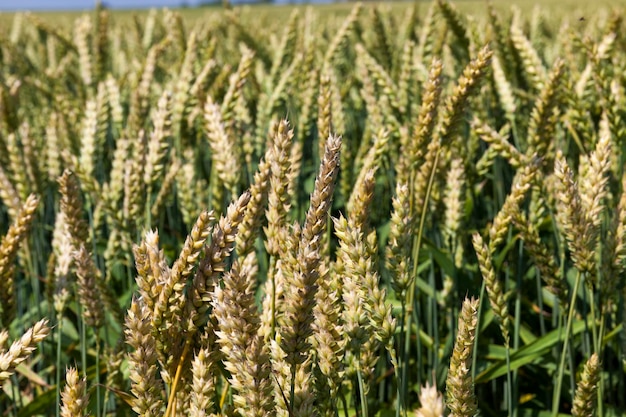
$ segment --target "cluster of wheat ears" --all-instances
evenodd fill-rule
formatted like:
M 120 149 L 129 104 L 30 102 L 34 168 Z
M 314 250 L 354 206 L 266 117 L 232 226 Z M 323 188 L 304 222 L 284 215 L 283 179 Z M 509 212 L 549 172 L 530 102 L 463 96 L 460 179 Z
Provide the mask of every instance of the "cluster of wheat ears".
M 119 20 L 103 7 L 62 27 L 29 13 L 19 13 L 0 32 L 0 377 L 0 416 L 48 415 L 235 416 L 383 416 L 453 417 L 493 416 L 621 415 L 626 409 L 626 309 L 625 302 L 626 232 L 626 35 L 623 10 L 599 10 L 583 19 L 569 12 L 549 17 L 537 7 L 531 14 L 487 5 L 485 13 L 468 17 L 446 0 L 392 8 L 357 4 L 338 17 L 307 8 L 283 17 L 284 9 L 209 11 L 201 19 L 185 20 L 178 11 L 165 10 Z

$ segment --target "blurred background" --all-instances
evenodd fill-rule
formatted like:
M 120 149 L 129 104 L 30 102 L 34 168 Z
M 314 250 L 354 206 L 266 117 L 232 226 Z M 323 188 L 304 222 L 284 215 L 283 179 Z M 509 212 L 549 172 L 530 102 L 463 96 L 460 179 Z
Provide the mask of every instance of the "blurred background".
M 93 9 L 96 3 L 92 0 L 22 0 L 18 1 L 10 0 L 0 0 L 0 11 L 31 10 L 70 10 Z M 117 0 L 107 0 L 102 2 L 105 7 L 116 9 L 154 8 L 169 7 L 194 7 L 204 5 L 214 5 L 221 4 L 221 0 Z M 253 3 L 275 3 L 279 4 L 290 3 L 319 3 L 332 2 L 332 0 L 231 0 L 230 4 Z

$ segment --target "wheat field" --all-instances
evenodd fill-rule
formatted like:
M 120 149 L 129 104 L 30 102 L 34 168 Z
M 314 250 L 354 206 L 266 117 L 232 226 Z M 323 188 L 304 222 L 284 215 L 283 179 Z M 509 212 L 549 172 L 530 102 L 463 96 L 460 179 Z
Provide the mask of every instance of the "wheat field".
M 156 10 L 122 18 L 104 8 L 71 17 L 66 25 L 29 12 L 4 16 L 0 32 L 0 416 L 335 416 L 496 417 L 618 416 L 626 414 L 626 33 L 623 29 L 626 9 L 616 4 L 591 9 L 523 7 L 483 4 L 483 10 L 468 14 L 467 4 L 438 0 L 431 3 L 350 5 L 337 15 L 316 7 L 213 10 L 193 19 L 176 10 Z

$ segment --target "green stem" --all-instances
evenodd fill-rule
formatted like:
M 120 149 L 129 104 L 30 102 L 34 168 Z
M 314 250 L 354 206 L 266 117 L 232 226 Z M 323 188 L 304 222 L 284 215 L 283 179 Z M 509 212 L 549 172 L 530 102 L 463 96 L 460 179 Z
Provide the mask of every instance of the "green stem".
M 417 279 L 419 260 L 420 249 L 422 240 L 428 203 L 432 189 L 440 154 L 440 148 L 435 156 L 424 200 L 424 205 L 421 209 L 420 221 L 416 235 L 413 242 L 412 255 L 413 262 L 412 281 L 408 293 L 407 308 L 405 312 L 406 317 L 405 342 L 402 348 L 401 356 L 403 360 L 402 381 L 401 381 L 404 399 L 405 398 L 408 385 L 407 376 L 407 359 L 410 346 L 411 320 L 413 313 L 415 295 L 417 291 Z M 411 197 L 411 204 L 415 200 Z M 419 331 L 419 326 L 417 326 L 417 334 Z M 414 188 L 412 185 L 411 191 L 412 193 Z M 419 334 L 417 338 L 419 344 Z M 418 375 L 418 384 L 419 382 L 419 373 Z M 412 178 L 411 183 L 415 180 Z M 419 354 L 419 346 L 418 347 L 418 356 Z
M 101 402 L 101 395 L 100 372 L 100 339 L 98 329 L 94 328 L 95 337 L 96 341 L 96 356 L 95 360 L 96 366 L 95 380 L 96 388 L 96 404 L 97 402 L 96 410 L 97 416 L 100 417 L 101 415 L 101 411 L 102 407 Z
M 524 244 L 523 240 L 520 240 L 518 246 L 518 265 L 516 270 L 515 309 L 513 335 L 513 349 L 516 350 L 519 348 L 520 340 L 521 319 L 522 311 L 521 313 L 522 301 L 521 292 L 523 276 L 522 277 L 524 254 Z M 513 384 L 512 389 L 513 395 L 511 403 L 512 408 L 511 415 L 514 417 L 518 417 L 519 388 L 518 371 L 514 370 L 512 373 L 512 378 Z M 539 288 L 538 301 L 540 308 L 540 312 L 543 311 L 541 290 Z M 507 342 L 507 349 L 510 349 L 510 345 Z M 540 321 L 544 317 L 540 314 Z M 541 288 L 540 282 L 538 287 Z M 509 367 L 509 372 L 511 372 Z
M 13 416 L 18 417 L 18 409 L 21 409 L 23 406 L 23 401 L 22 396 L 19 390 L 19 382 L 15 373 L 13 373 L 10 378 L 11 380 L 11 389 L 15 405 L 14 407 L 11 407 Z
M 594 351 L 598 356 L 598 359 L 602 357 L 601 335 L 599 334 L 596 323 L 596 310 L 594 293 L 592 284 L 587 281 L 586 289 L 587 287 L 589 301 L 590 305 L 591 325 L 592 329 L 592 336 Z M 600 372 L 600 377 L 597 389 L 598 391 L 597 395 L 598 403 L 598 415 L 603 416 L 602 392 L 602 378 Z
M 82 310 L 82 306 L 78 302 L 79 306 L 78 308 L 80 313 L 81 318 L 80 323 L 81 350 L 81 357 L 83 372 L 83 377 L 87 378 L 87 344 L 86 339 L 87 327 L 85 322 L 83 318 Z
M 361 415 L 364 417 L 368 417 L 368 412 L 367 399 L 365 393 L 365 385 L 362 374 L 360 356 L 360 350 L 357 350 L 356 355 L 357 353 L 357 376 L 359 388 L 359 392 L 361 405 Z
M 288 407 L 288 410 L 290 410 L 290 416 L 295 416 L 295 390 L 296 368 L 296 364 L 292 364 L 291 369 L 291 380 L 290 395 L 290 399 Z
M 587 289 L 590 307 L 592 337 L 592 339 L 594 350 L 599 356 L 601 348 L 600 349 L 599 343 L 596 322 L 596 313 L 595 300 L 593 290 L 591 283 L 587 282 L 586 289 Z
M 37 310 L 38 317 L 44 317 L 41 307 L 41 293 L 38 276 L 39 275 L 36 269 L 29 245 L 25 244 L 23 247 L 24 254 L 26 263 L 28 267 L 31 284 L 32 289 L 35 300 L 33 300 L 36 306 Z
M 604 381 L 602 377 L 602 372 L 600 372 L 599 375 L 597 398 L 598 406 L 598 414 L 596 415 L 602 416 L 604 415 L 603 410 L 603 399 L 604 385 Z M 603 350 L 603 342 L 605 330 L 606 323 L 605 322 L 605 316 L 603 313 L 601 316 L 600 328 L 598 337 L 600 344 L 599 343 L 600 350 L 598 353 L 598 358 L 601 359 Z
M 347 416 L 349 415 L 349 410 L 347 401 L 345 395 L 341 395 L 341 400 L 344 411 L 344 415 Z
M 543 312 L 544 312 L 544 308 L 541 279 L 539 270 L 535 274 L 535 278 L 538 297 L 538 306 L 540 314 L 538 315 L 539 323 L 540 335 L 543 337 L 546 333 L 546 329 L 545 320 Z M 558 307 L 558 298 L 556 301 Z
M 397 354 L 393 346 L 393 338 L 387 346 L 386 349 L 389 355 L 392 365 L 394 369 L 394 374 L 396 381 L 400 381 L 400 366 L 398 360 Z M 397 383 L 398 406 L 396 409 L 396 416 L 400 415 L 399 414 L 400 405 L 400 387 Z
M 506 354 L 507 374 L 507 384 L 508 388 L 507 401 L 508 415 L 512 417 L 515 411 L 514 408 L 512 382 L 512 376 L 510 358 L 510 346 L 507 340 L 505 348 L 506 348 L 505 356 Z
M 408 387 L 408 355 L 410 347 L 411 321 L 412 315 L 409 310 L 413 310 L 410 304 L 405 310 L 406 317 L 402 321 L 406 327 L 403 327 L 404 336 L 403 343 L 400 347 L 401 348 L 402 374 L 401 380 L 398 382 L 401 387 L 402 397 L 402 401 L 399 408 L 405 411 L 405 406 L 404 401 L 406 400 Z
M 57 338 L 56 361 L 56 417 L 60 417 L 60 397 L 61 375 L 61 352 L 62 348 L 61 343 L 63 318 L 61 313 L 57 315 Z
M 571 331 L 577 296 L 578 291 L 583 274 L 579 271 L 577 275 L 572 293 L 567 319 L 566 329 L 564 337 L 563 347 L 561 353 L 559 368 L 557 370 L 557 377 L 556 386 L 553 395 L 553 401 L 552 416 L 557 417 L 558 413 L 564 372 L 565 362 L 569 345 L 569 338 Z
M 146 196 L 145 205 L 145 230 L 151 230 L 152 226 L 152 217 L 151 213 L 152 201 L 152 186 L 149 186 L 148 189 Z
M 400 356 L 398 361 L 398 365 L 401 369 L 396 371 L 398 398 L 398 404 L 396 408 L 396 417 L 399 417 L 402 410 L 406 408 L 406 399 L 405 384 L 401 383 L 406 377 L 407 372 L 406 369 L 406 357 Z M 404 329 L 406 317 L 406 300 L 404 296 L 401 303 L 400 329 Z M 399 334 L 399 346 L 401 350 L 401 355 L 406 354 L 406 350 L 402 348 L 404 344 L 404 341 L 402 337 L 403 333 L 402 330 Z M 401 376 L 399 376 L 399 372 L 401 372 Z

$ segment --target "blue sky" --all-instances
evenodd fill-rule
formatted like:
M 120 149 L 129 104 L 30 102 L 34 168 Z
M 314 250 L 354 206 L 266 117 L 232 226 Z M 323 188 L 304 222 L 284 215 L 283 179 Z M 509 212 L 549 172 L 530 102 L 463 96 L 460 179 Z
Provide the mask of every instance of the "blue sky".
M 95 4 L 95 0 L 0 0 L 0 10 L 51 10 L 74 9 L 92 9 Z M 106 0 L 103 2 L 112 8 L 134 8 L 157 7 L 173 7 L 180 6 L 183 2 L 191 6 L 199 4 L 201 0 Z

